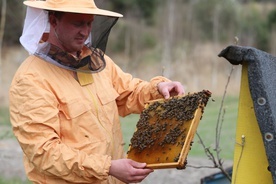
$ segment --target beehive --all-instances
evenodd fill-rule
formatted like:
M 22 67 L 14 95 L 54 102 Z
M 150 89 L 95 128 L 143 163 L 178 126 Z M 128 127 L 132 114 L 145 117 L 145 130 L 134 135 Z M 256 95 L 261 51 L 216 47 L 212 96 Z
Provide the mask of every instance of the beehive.
M 191 146 L 192 141 L 205 107 L 211 94 L 208 90 L 204 90 L 199 92 L 190 94 L 183 96 L 173 97 L 167 100 L 162 99 L 149 102 L 145 106 L 145 108 L 141 114 L 136 126 L 136 130 L 131 138 L 130 145 L 127 156 L 130 159 L 140 162 L 147 163 L 147 167 L 155 169 L 164 168 L 173 168 L 184 169 L 186 165 L 186 159 Z

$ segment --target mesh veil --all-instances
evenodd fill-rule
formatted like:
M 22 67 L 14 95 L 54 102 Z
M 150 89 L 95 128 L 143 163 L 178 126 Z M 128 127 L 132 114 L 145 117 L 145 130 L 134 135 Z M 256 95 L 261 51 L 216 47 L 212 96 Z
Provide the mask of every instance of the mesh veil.
M 93 39 L 92 42 L 91 46 L 95 48 L 101 49 L 104 53 L 106 50 L 106 48 L 108 40 L 109 34 L 112 28 L 116 23 L 118 19 L 118 17 L 117 17 L 97 16 L 97 14 L 94 18 L 92 25 L 92 29 L 91 34 Z
M 20 38 L 20 42 L 25 49 L 31 54 L 34 54 L 37 49 L 43 33 L 48 33 L 50 28 L 48 20 L 48 12 L 41 9 L 31 8 L 32 7 L 27 7 L 26 17 L 24 23 L 23 32 Z
M 51 63 L 55 64 L 52 58 L 48 60 L 47 58 L 49 58 L 45 52 L 45 49 L 41 50 L 45 46 L 42 46 L 40 42 L 43 34 L 45 33 L 49 33 L 50 27 L 48 20 L 48 11 L 43 10 L 29 7 L 27 7 L 27 11 L 22 35 L 20 38 L 20 42 L 23 46 L 30 54 L 34 54 L 38 56 Z M 92 29 L 90 34 L 88 38 L 85 43 L 91 49 L 99 50 L 102 55 L 101 59 L 105 60 L 103 56 L 106 50 L 109 34 L 112 28 L 116 23 L 118 21 L 118 17 L 114 17 L 104 16 L 95 15 L 94 19 L 92 23 Z M 71 67 L 66 66 L 65 68 L 70 70 L 79 71 L 77 68 Z M 96 71 L 91 71 L 81 71 L 84 72 L 94 73 Z M 59 63 L 55 65 L 62 67 Z

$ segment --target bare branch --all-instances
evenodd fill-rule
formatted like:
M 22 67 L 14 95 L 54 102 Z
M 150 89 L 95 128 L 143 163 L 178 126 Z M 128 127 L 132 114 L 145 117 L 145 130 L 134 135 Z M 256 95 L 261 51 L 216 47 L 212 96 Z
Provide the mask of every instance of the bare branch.
M 216 168 L 220 169 L 223 174 L 227 177 L 230 182 L 231 180 L 231 178 L 228 173 L 223 167 L 223 161 L 220 157 L 220 142 L 222 126 L 224 121 L 224 116 L 226 111 L 224 107 L 224 103 L 226 96 L 227 91 L 234 68 L 233 65 L 230 72 L 230 73 L 228 77 L 227 82 L 225 87 L 224 92 L 220 106 L 219 112 L 216 125 L 216 129 L 215 146 L 214 150 L 216 155 L 216 158 L 214 155 L 210 150 L 204 143 L 202 139 L 198 133 L 196 133 L 199 139 L 200 144 L 201 144 L 204 149 L 206 155 L 213 163 L 213 167 L 207 166 L 191 166 L 189 167 L 200 168 Z
M 220 135 L 221 128 L 220 128 L 223 122 L 222 120 L 222 116 L 223 110 L 222 110 L 224 106 L 224 101 L 226 97 L 227 89 L 230 82 L 231 77 L 234 69 L 234 66 L 232 66 L 230 73 L 228 77 L 224 92 L 222 99 L 220 108 L 217 121 L 216 128 L 216 151 L 217 150 L 219 149 L 220 137 L 221 136 L 217 136 L 218 135 Z
M 243 154 L 245 143 L 245 135 L 242 135 L 241 138 L 241 143 L 238 143 L 236 142 L 237 145 L 241 146 L 241 152 L 239 157 L 238 160 L 236 168 L 236 172 L 238 170 L 240 162 L 241 159 Z M 236 182 L 236 178 L 235 176 L 233 183 L 235 184 Z
M 198 136 L 200 143 L 203 147 L 206 155 L 213 163 L 215 168 L 217 168 L 217 166 L 218 166 L 215 158 L 213 154 L 210 150 L 210 149 L 206 147 L 202 139 L 198 133 L 195 134 Z

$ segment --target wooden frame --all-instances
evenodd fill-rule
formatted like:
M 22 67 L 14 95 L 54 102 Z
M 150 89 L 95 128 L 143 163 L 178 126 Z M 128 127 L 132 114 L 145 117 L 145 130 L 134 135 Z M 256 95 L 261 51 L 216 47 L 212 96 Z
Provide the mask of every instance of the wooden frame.
M 139 148 L 134 148 L 130 145 L 127 157 L 128 158 L 138 162 L 147 163 L 147 168 L 158 169 L 173 168 L 184 169 L 186 165 L 186 161 L 193 139 L 202 116 L 205 104 L 199 102 L 193 114 L 193 118 L 183 122 L 178 126 L 178 131 L 182 132 L 177 134 L 177 138 L 171 143 L 166 142 L 164 145 L 165 136 L 172 132 L 179 121 L 174 118 L 172 119 L 166 119 L 161 122 L 155 123 L 154 117 L 151 123 L 152 126 L 147 128 L 152 130 L 155 125 L 163 127 L 163 131 L 159 131 L 154 134 L 151 138 L 155 140 L 153 144 L 149 144 L 147 147 L 142 150 L 137 149 Z M 146 129 L 142 130 L 143 131 L 149 131 Z M 136 131 L 139 131 L 139 127 L 138 127 Z M 146 109 L 149 105 L 147 103 Z M 163 125 L 168 124 L 165 126 Z

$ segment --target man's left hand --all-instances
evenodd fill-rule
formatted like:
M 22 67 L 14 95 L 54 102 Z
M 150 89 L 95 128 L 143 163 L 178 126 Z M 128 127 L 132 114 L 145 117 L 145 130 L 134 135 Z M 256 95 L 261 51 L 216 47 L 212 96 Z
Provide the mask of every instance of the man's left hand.
M 158 83 L 157 87 L 159 92 L 159 93 L 163 95 L 165 99 L 167 99 L 172 96 L 183 95 L 185 94 L 185 91 L 183 86 L 180 82 L 174 81 L 170 82 L 162 82 Z

